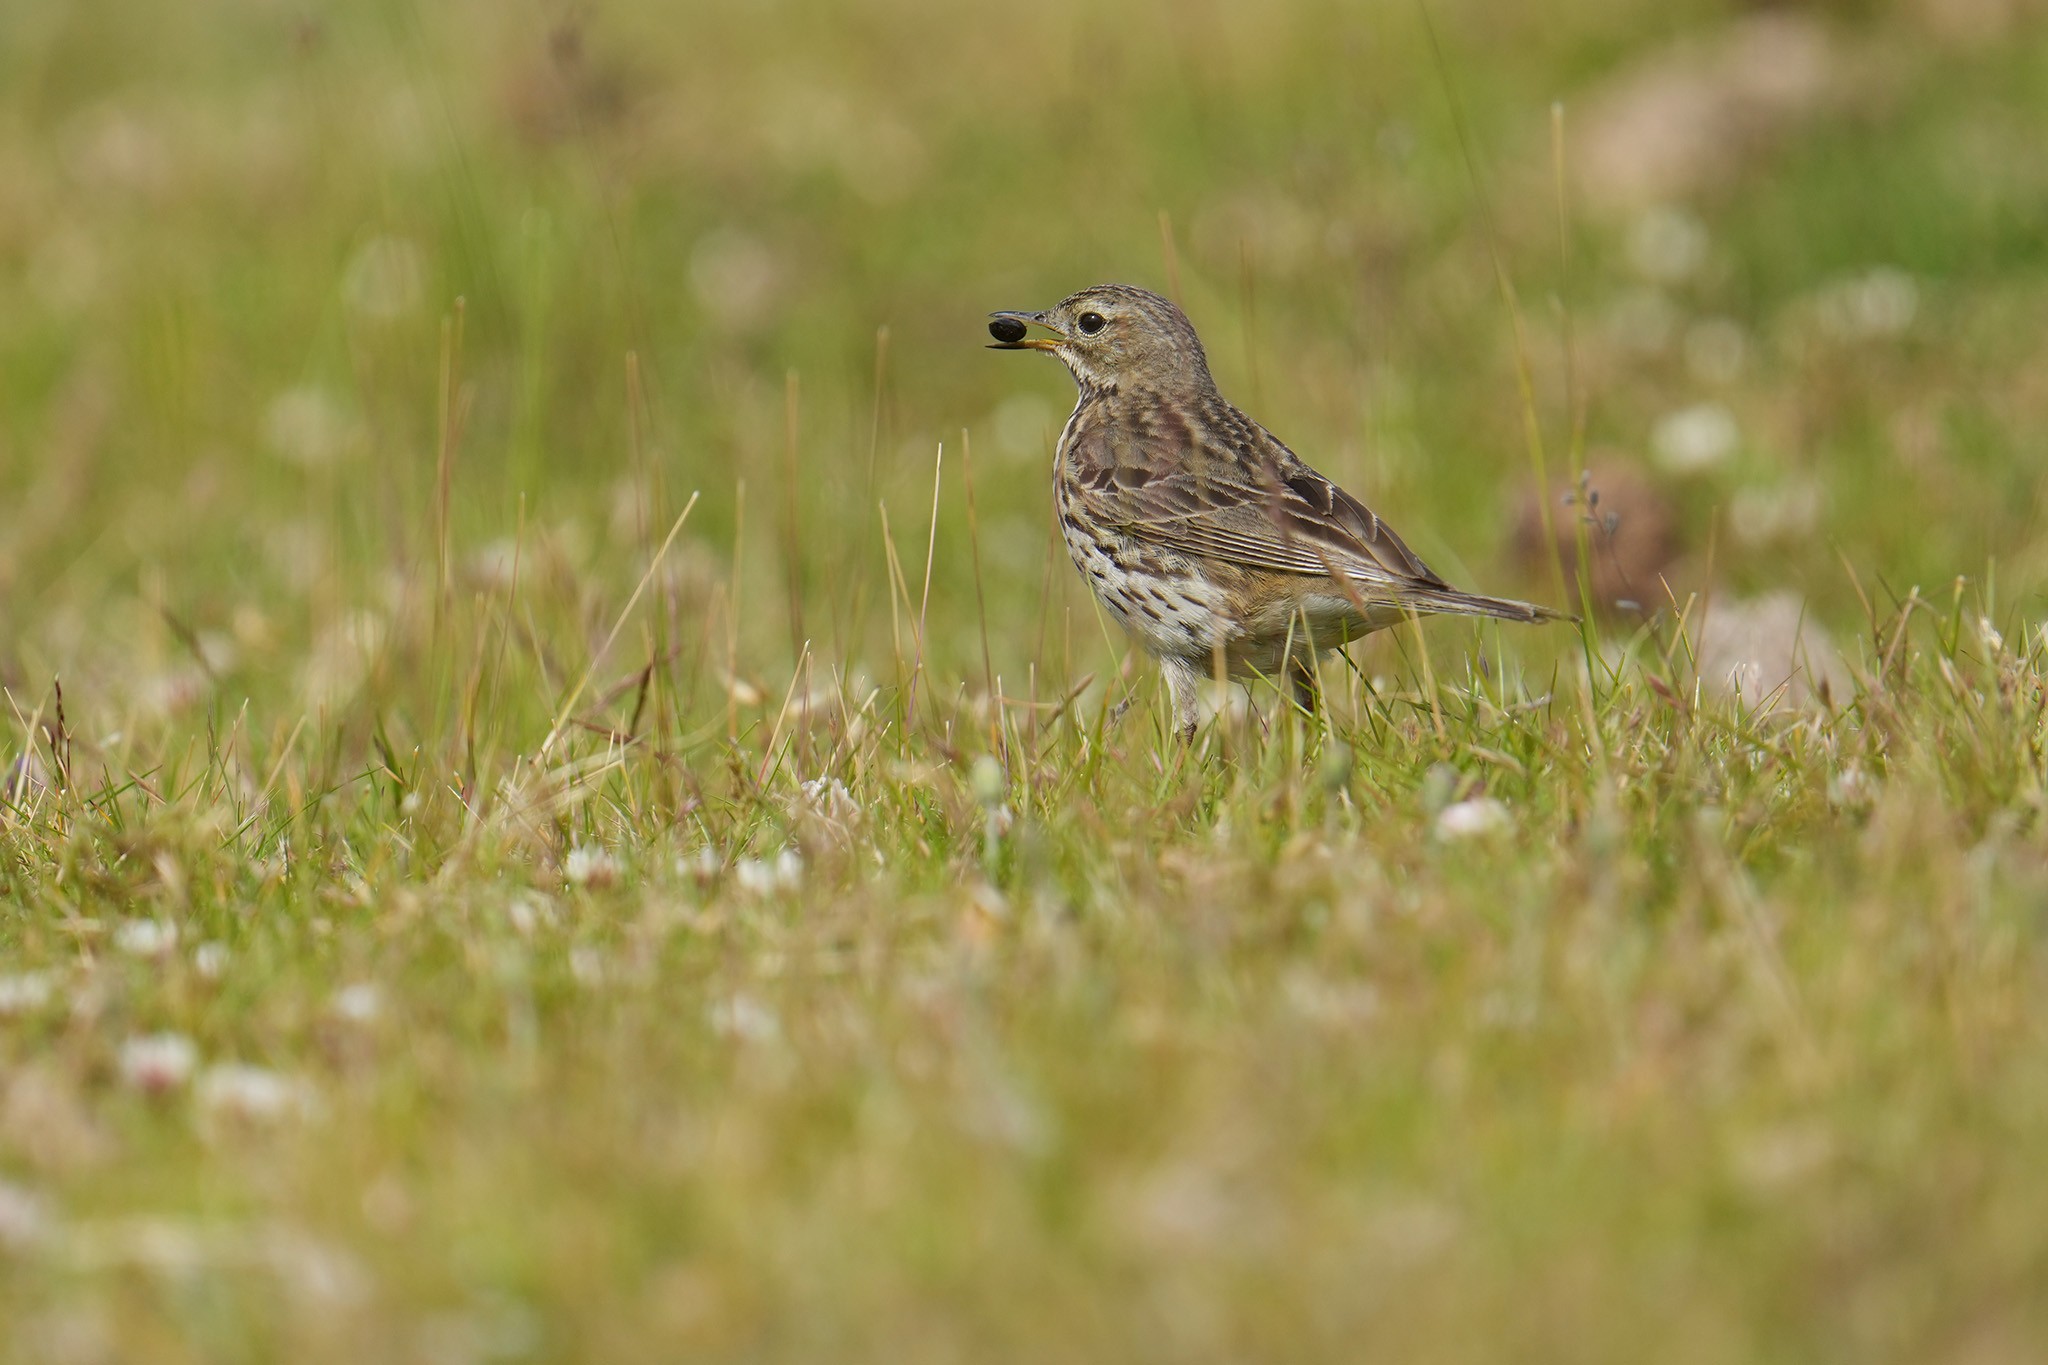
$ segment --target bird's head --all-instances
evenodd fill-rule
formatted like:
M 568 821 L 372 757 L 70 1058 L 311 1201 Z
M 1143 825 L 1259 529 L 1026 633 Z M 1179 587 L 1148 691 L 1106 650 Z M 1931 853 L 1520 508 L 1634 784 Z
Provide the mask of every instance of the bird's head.
M 989 331 L 996 340 L 990 349 L 1047 351 L 1062 359 L 1082 389 L 1161 388 L 1212 384 L 1201 343 L 1183 312 L 1168 299 L 1143 289 L 1122 285 L 1101 285 L 1085 289 L 1041 312 L 1000 312 L 992 314 Z M 1044 328 L 1051 336 L 1029 336 L 1032 327 Z

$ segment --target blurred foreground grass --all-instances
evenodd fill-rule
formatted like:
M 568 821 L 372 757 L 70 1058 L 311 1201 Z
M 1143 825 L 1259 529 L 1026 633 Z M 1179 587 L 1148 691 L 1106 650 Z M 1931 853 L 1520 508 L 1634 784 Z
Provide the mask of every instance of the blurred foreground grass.
M 663 6 L 134 4 L 15 3 L 0 19 L 0 1003 L 0 1357 L 27 1361 L 681 1359 L 2037 1360 L 2048 1337 L 2043 792 L 2042 484 L 2048 342 L 2048 29 L 2018 0 L 1766 9 L 1612 3 L 1362 12 L 1348 6 Z M 1110 278 L 1179 291 L 1232 394 L 1464 583 L 1555 598 L 1536 507 L 1584 527 L 1601 616 L 1584 637 L 1433 624 L 1334 662 L 1330 725 L 1232 704 L 1191 754 L 1163 742 L 1153 673 L 1104 629 L 1049 533 L 1046 460 L 1070 395 L 1053 366 L 979 350 L 982 317 Z

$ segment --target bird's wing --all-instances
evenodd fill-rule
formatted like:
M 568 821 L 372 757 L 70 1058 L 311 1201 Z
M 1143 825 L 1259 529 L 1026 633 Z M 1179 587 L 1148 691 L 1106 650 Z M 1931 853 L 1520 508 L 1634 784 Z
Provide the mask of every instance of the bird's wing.
M 1369 508 L 1309 466 L 1262 428 L 1232 411 L 1233 421 L 1214 423 L 1171 421 L 1154 427 L 1104 423 L 1075 433 L 1074 465 L 1100 515 L 1138 537 L 1183 552 L 1270 572 L 1354 579 L 1360 586 L 1447 587 Z

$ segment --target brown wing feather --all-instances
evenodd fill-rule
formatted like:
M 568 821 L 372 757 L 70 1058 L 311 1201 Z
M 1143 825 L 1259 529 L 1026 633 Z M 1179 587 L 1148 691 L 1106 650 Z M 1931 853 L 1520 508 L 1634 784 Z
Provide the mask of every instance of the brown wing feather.
M 1070 438 L 1076 476 L 1087 486 L 1098 513 L 1141 538 L 1181 551 L 1266 571 L 1322 577 L 1343 574 L 1363 587 L 1448 588 L 1372 511 L 1298 458 L 1289 448 L 1235 409 L 1226 405 L 1190 416 L 1166 410 L 1145 426 L 1111 420 L 1078 423 Z

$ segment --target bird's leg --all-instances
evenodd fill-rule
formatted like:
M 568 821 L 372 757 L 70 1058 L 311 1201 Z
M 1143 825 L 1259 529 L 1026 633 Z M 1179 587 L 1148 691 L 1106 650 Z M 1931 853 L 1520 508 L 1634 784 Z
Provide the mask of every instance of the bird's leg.
M 1196 736 L 1200 715 L 1198 701 L 1199 675 L 1191 661 L 1176 657 L 1166 657 L 1161 660 L 1162 671 L 1167 682 L 1174 715 L 1175 734 L 1183 743 L 1192 743 Z
M 1313 656 L 1298 653 L 1290 656 L 1288 666 L 1289 693 L 1294 704 L 1310 717 L 1318 714 L 1321 706 L 1321 690 Z

